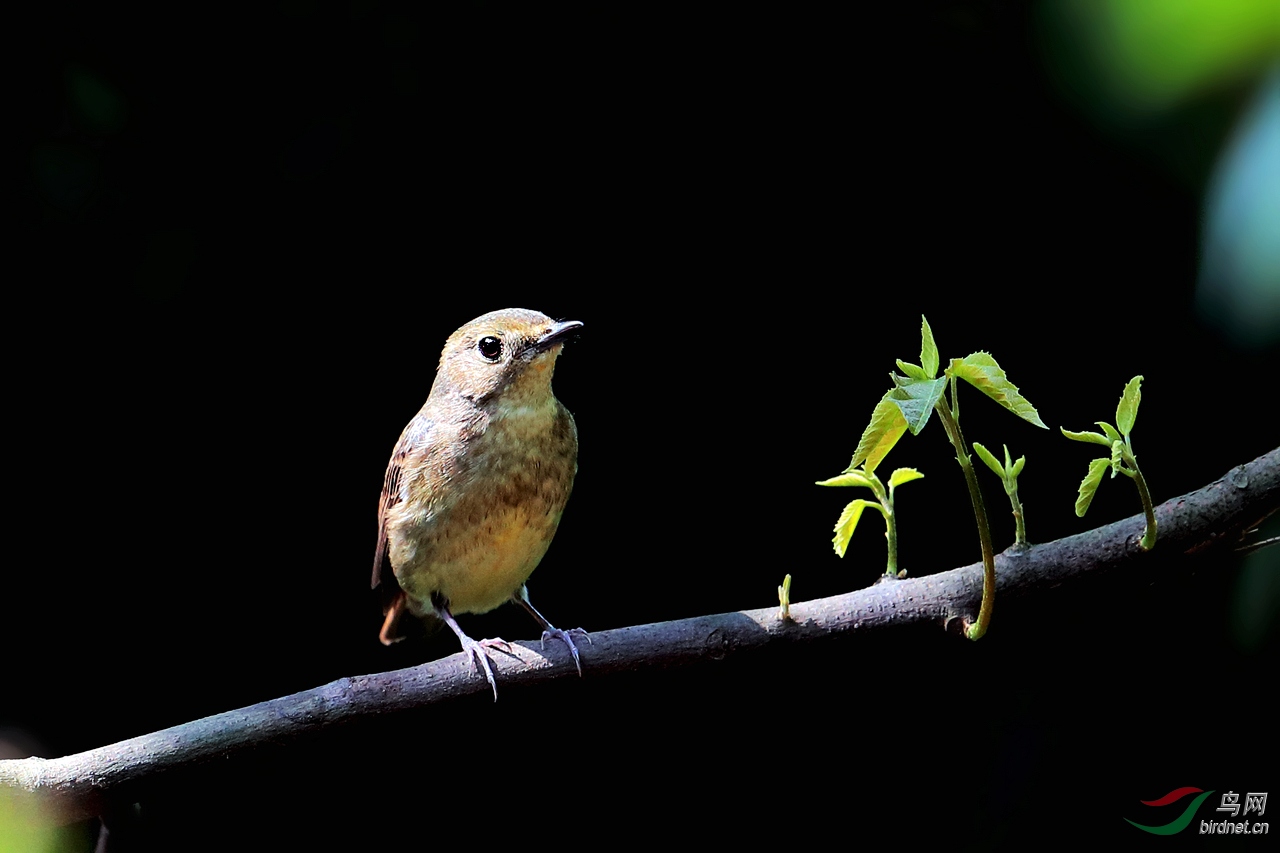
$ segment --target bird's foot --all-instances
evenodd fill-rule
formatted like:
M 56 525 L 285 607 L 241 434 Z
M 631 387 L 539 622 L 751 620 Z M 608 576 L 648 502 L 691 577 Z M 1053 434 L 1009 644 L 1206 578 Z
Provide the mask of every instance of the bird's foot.
M 574 659 L 580 678 L 582 673 L 578 649 L 571 636 L 575 635 L 587 639 L 588 643 L 593 643 L 588 632 L 581 628 L 576 628 L 565 631 L 552 626 L 543 631 L 541 639 L 541 648 L 545 650 L 547 638 L 558 638 L 565 642 Z
M 510 643 L 500 638 L 494 638 L 477 641 L 463 635 L 460 639 L 464 652 L 469 654 L 475 661 L 478 667 L 486 677 L 492 688 L 494 701 L 497 702 L 497 691 L 496 680 L 492 670 L 486 650 L 488 648 L 505 647 L 506 652 L 510 653 Z

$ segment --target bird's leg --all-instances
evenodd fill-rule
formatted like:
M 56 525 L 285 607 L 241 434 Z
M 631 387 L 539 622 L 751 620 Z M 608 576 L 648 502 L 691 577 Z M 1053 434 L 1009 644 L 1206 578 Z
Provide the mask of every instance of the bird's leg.
M 436 616 L 446 623 L 455 634 L 459 640 L 465 653 L 469 653 L 475 660 L 479 667 L 485 674 L 492 688 L 495 703 L 497 699 L 496 680 L 491 668 L 487 655 L 484 650 L 484 646 L 503 645 L 510 649 L 510 644 L 500 638 L 490 639 L 479 641 L 474 640 L 464 633 L 452 615 L 447 604 L 438 593 L 432 596 L 432 603 Z
M 571 634 L 586 638 L 589 643 L 593 643 L 588 632 L 581 628 L 577 628 L 566 631 L 556 628 L 531 604 L 527 591 L 527 587 L 523 584 L 517 593 L 512 596 L 512 600 L 522 606 L 544 628 L 541 640 L 541 645 L 544 650 L 547 637 L 556 637 L 565 642 L 572 655 L 581 678 L 582 672 L 578 649 L 573 640 Z
M 383 625 L 380 631 L 379 638 L 383 645 L 389 646 L 403 639 L 403 637 L 396 637 L 390 636 L 406 607 L 406 595 L 402 590 L 397 593 L 386 612 Z

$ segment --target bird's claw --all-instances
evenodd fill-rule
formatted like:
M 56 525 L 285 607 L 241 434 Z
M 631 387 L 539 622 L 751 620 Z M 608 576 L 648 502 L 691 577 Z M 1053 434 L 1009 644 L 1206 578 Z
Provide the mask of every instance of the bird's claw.
M 465 649 L 475 660 L 479 668 L 485 675 L 492 688 L 494 701 L 497 702 L 497 690 L 496 681 L 485 648 L 496 648 L 501 646 L 506 653 L 514 655 L 511 651 L 510 643 L 500 638 L 494 638 L 477 641 L 468 638 L 463 644 Z
M 576 635 L 587 639 L 589 644 L 593 644 L 589 633 L 581 628 L 576 628 L 566 631 L 551 627 L 543 631 L 541 639 L 541 647 L 544 651 L 548 637 L 558 638 L 565 642 L 574 659 L 580 678 L 582 675 L 582 671 L 578 649 L 571 636 Z

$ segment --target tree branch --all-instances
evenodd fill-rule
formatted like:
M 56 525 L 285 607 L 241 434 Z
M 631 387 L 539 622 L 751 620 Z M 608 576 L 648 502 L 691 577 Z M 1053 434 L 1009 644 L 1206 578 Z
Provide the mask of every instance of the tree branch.
M 102 813 L 110 802 L 141 801 L 173 772 L 268 744 L 279 744 L 372 715 L 454 701 L 471 694 L 488 694 L 489 686 L 465 654 L 460 654 L 403 670 L 340 679 L 327 685 L 62 758 L 0 760 L 0 793 L 38 800 L 52 822 L 67 823 Z M 977 563 L 938 574 L 888 582 L 839 596 L 791 605 L 791 621 L 781 621 L 776 607 L 629 627 L 596 633 L 581 649 L 586 676 L 712 660 L 773 643 L 811 640 L 838 634 L 925 623 L 945 626 L 957 619 L 974 618 L 982 594 L 982 565 Z M 1102 572 L 1150 566 L 1172 557 L 1239 545 L 1243 535 L 1280 507 L 1280 447 L 1234 470 L 1206 487 L 1163 503 L 1156 510 L 1161 537 L 1155 550 L 1145 553 L 1138 544 L 1146 523 L 1143 514 L 1053 542 L 997 555 L 998 591 L 1002 607 L 1029 593 Z M 512 643 L 512 655 L 494 651 L 494 671 L 505 688 L 576 675 L 569 655 L 557 646 L 554 661 L 542 654 L 537 643 Z

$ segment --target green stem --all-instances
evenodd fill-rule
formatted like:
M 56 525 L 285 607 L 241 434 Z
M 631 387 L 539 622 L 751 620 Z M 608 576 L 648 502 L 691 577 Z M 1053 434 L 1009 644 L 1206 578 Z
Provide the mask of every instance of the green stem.
M 1135 481 L 1140 495 L 1146 518 L 1146 529 L 1140 543 L 1143 550 L 1148 551 L 1155 547 L 1157 535 L 1157 526 L 1152 499 L 1146 482 L 1140 470 L 1130 444 L 1127 435 L 1121 453 L 1122 465 L 1120 470 Z
M 886 575 L 897 576 L 897 540 L 896 521 L 893 508 L 892 498 L 878 478 L 873 475 L 869 478 L 872 482 L 872 490 L 881 507 L 886 526 L 887 554 Z
M 1016 528 L 1015 544 L 1019 546 L 1026 546 L 1027 540 L 1023 510 L 1015 487 L 1008 491 L 1013 508 L 1013 514 L 1015 518 Z
M 994 553 L 988 521 L 979 484 L 958 424 L 953 416 L 945 398 L 940 398 L 935 406 L 954 449 L 965 476 L 978 528 L 982 552 L 984 572 L 983 594 L 977 621 L 967 626 L 966 635 L 971 640 L 980 639 L 987 631 L 993 610 L 995 583 Z
M 1133 478 L 1137 486 L 1143 505 L 1146 518 L 1146 529 L 1140 544 L 1143 550 L 1149 551 L 1155 546 L 1157 535 L 1157 524 L 1152 499 L 1145 479 L 1138 468 L 1136 462 L 1131 458 L 1130 463 L 1133 469 Z
M 885 515 L 887 548 L 887 560 L 886 575 L 897 577 L 897 540 L 896 521 L 891 501 L 882 503 L 886 509 Z

